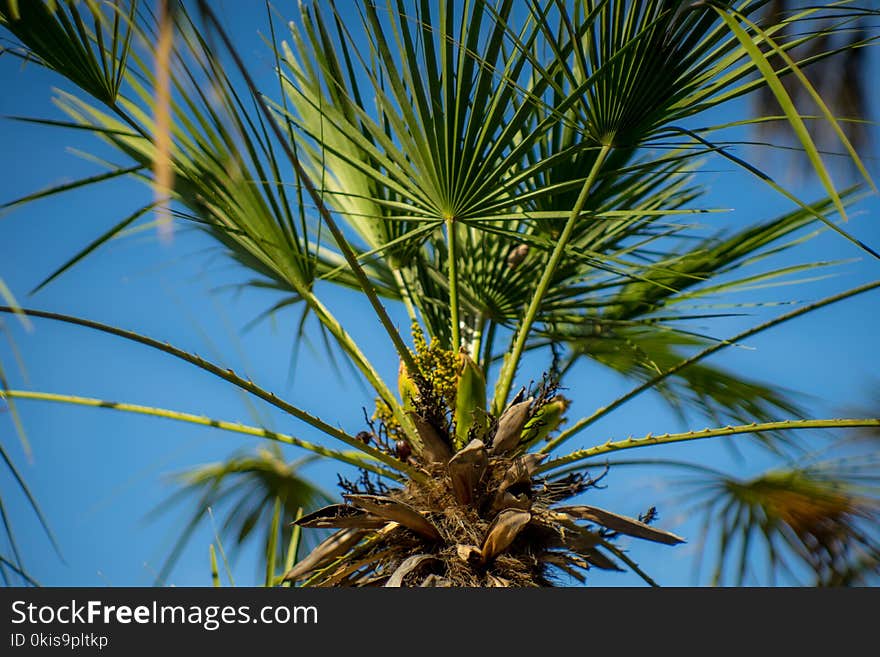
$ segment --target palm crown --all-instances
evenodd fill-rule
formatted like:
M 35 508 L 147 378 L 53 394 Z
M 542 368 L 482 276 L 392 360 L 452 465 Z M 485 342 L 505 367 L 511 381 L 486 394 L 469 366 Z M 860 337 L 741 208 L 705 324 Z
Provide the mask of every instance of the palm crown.
M 869 13 L 845 3 L 846 10 L 810 8 L 760 23 L 761 2 L 591 2 L 584 0 L 362 3 L 344 9 L 332 2 L 303 5 L 285 40 L 270 23 L 278 87 L 259 91 L 208 3 L 198 3 L 200 21 L 176 3 L 162 3 L 156 15 L 132 2 L 108 6 L 6 1 L 0 17 L 25 54 L 66 76 L 85 93 L 57 97 L 70 126 L 89 129 L 128 159 L 99 179 L 133 176 L 155 186 L 157 200 L 136 210 L 51 275 L 47 283 L 155 208 L 167 233 L 171 218 L 193 222 L 216 238 L 236 261 L 258 276 L 252 285 L 278 291 L 272 312 L 289 306 L 314 319 L 375 393 L 376 405 L 369 432 L 344 431 L 230 371 L 167 344 L 87 320 L 19 308 L 20 312 L 77 323 L 151 345 L 209 371 L 346 445 L 345 450 L 251 427 L 212 421 L 218 427 L 273 438 L 361 468 L 364 477 L 344 484 L 347 503 L 307 513 L 298 525 L 338 530 L 286 573 L 286 580 L 323 584 L 533 585 L 550 583 L 561 570 L 579 579 L 588 568 L 631 568 L 653 582 L 614 541 L 621 534 L 668 544 L 683 540 L 652 525 L 652 509 L 636 520 L 574 500 L 597 483 L 587 473 L 613 451 L 736 434 L 753 434 L 775 450 L 796 428 L 878 426 L 878 419 L 814 420 L 773 387 L 701 361 L 762 330 L 879 286 L 870 283 L 795 310 L 721 342 L 690 329 L 688 321 L 722 314 L 710 304 L 727 291 L 794 273 L 794 267 L 737 271 L 798 245 L 807 227 L 827 227 L 875 258 L 877 254 L 838 225 L 858 190 L 838 190 L 790 93 L 792 84 L 811 96 L 867 184 L 873 186 L 857 152 L 800 68 L 833 56 L 836 49 L 813 48 L 806 62 L 791 54 Z M 876 488 L 860 489 L 840 462 L 810 462 L 745 483 L 703 470 L 727 520 L 723 539 L 759 526 L 772 553 L 777 535 L 825 581 L 842 581 L 856 568 L 876 568 L 877 545 L 864 525 L 877 517 Z M 715 107 L 760 89 L 772 94 L 822 185 L 825 199 L 803 201 L 715 138 L 727 127 L 706 119 Z M 727 233 L 702 238 L 688 218 L 706 212 L 693 175 L 706 157 L 723 158 L 793 202 L 791 212 Z M 599 419 L 649 388 L 660 391 L 673 407 L 695 409 L 727 426 L 701 431 L 623 439 L 568 452 L 560 448 Z M 400 359 L 398 386 L 386 380 L 323 299 L 327 283 L 362 292 Z M 587 358 L 636 379 L 636 388 L 587 417 L 565 425 L 572 367 Z M 530 350 L 548 355 L 546 373 L 523 373 L 519 365 Z M 3 396 L 101 404 L 93 400 L 6 389 Z M 412 324 L 412 336 L 400 332 L 385 305 L 400 303 Z M 115 405 L 122 410 L 170 416 L 164 409 Z M 819 16 L 826 20 L 818 31 L 792 29 Z M 869 46 L 868 36 L 846 47 Z

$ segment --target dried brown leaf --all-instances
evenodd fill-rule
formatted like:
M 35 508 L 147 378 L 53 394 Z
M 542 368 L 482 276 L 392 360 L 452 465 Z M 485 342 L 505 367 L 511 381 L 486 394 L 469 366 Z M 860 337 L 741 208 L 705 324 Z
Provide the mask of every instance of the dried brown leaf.
M 499 419 L 491 450 L 493 454 L 504 454 L 516 448 L 521 439 L 523 429 L 528 419 L 533 397 L 512 405 L 504 411 Z
M 590 521 L 617 532 L 628 535 L 665 544 L 672 545 L 685 542 L 683 538 L 669 532 L 654 528 L 636 519 L 591 506 L 583 505 L 576 506 L 557 507 L 556 510 L 578 519 Z
M 616 571 L 622 572 L 624 570 L 608 557 L 596 549 L 589 549 L 578 553 L 588 561 L 591 564 L 603 570 Z
M 423 448 L 422 454 L 427 458 L 429 462 L 440 463 L 447 463 L 452 455 L 451 449 L 447 441 L 443 439 L 439 431 L 426 419 L 414 411 L 409 411 L 409 415 L 415 426 L 421 440 Z
M 571 557 L 565 554 L 549 552 L 544 554 L 540 557 L 541 561 L 554 566 L 565 572 L 577 580 L 581 583 L 585 583 L 585 576 L 575 568 L 589 569 L 589 564 L 584 560 Z
M 435 574 L 431 574 L 424 579 L 420 585 L 422 587 L 452 587 L 454 583 L 450 580 L 439 576 Z
M 484 444 L 481 440 L 475 439 L 453 456 L 447 466 L 452 485 L 454 495 L 460 504 L 469 504 L 473 502 L 475 488 L 479 483 L 488 467 L 488 454 Z
M 532 517 L 528 511 L 517 509 L 505 509 L 498 514 L 489 527 L 481 550 L 483 563 L 487 563 L 510 546 L 517 536 L 529 523 Z
M 436 527 L 424 516 L 418 511 L 407 504 L 386 496 L 359 494 L 350 494 L 343 496 L 358 507 L 372 514 L 398 523 L 423 537 L 433 541 L 440 541 L 442 538 Z
M 491 574 L 487 574 L 486 578 L 487 580 L 487 584 L 489 587 L 506 588 L 511 587 L 511 582 L 504 578 Z
M 297 563 L 284 577 L 284 581 L 295 581 L 302 578 L 312 571 L 328 563 L 332 560 L 346 552 L 370 532 L 359 529 L 344 529 L 333 534 L 317 546 L 302 560 Z
M 505 491 L 495 496 L 493 503 L 491 508 L 493 512 L 499 512 L 510 508 L 524 510 L 530 510 L 532 504 L 532 500 L 526 493 L 522 492 L 515 494 Z
M 347 504 L 333 504 L 325 507 L 302 517 L 293 524 L 308 528 L 345 528 L 378 529 L 384 526 L 388 521 L 380 517 L 370 514 L 363 510 Z
M 511 492 L 511 488 L 527 483 L 530 489 L 532 475 L 540 462 L 545 459 L 547 455 L 527 454 L 514 460 L 505 473 L 503 479 L 499 485 L 492 504 L 492 510 L 497 512 L 502 509 L 513 507 L 528 510 L 531 506 L 531 494 L 525 490 L 521 491 Z
M 340 563 L 337 568 L 328 573 L 326 577 L 315 584 L 316 586 L 321 587 L 349 586 L 362 577 L 373 573 L 373 568 L 367 568 L 388 557 L 395 552 L 393 549 L 387 549 L 378 552 L 374 552 L 362 559 L 352 560 L 348 557 Z M 359 576 L 360 571 L 364 570 L 366 567 L 366 571 Z
M 460 544 L 456 546 L 456 552 L 460 559 L 466 563 L 471 564 L 480 563 L 482 556 L 480 549 L 472 545 Z
M 528 453 L 516 459 L 521 462 L 523 466 L 530 476 L 534 475 L 539 465 L 548 458 L 549 454 L 533 453 Z
M 401 587 L 405 577 L 427 563 L 438 561 L 435 556 L 427 554 L 413 555 L 404 560 L 395 570 L 385 585 L 387 587 Z

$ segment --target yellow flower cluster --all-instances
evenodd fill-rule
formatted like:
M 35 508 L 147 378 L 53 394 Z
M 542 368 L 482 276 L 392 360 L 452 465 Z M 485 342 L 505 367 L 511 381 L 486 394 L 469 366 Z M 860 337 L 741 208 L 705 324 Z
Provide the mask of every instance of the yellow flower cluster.
M 389 438 L 394 441 L 401 440 L 404 436 L 402 428 L 397 420 L 394 416 L 392 411 L 388 404 L 382 399 L 378 397 L 375 400 L 375 409 L 372 418 L 380 423 L 380 425 L 384 426 Z
M 420 326 L 414 322 L 412 326 L 412 332 L 415 349 L 414 358 L 422 375 L 437 397 L 444 401 L 447 409 L 452 410 L 455 401 L 459 374 L 459 361 L 457 353 L 451 350 L 443 349 L 435 339 L 429 346 Z
M 438 401 L 442 403 L 445 410 L 453 411 L 455 402 L 459 376 L 460 363 L 457 355 L 454 351 L 443 349 L 435 339 L 429 344 L 420 326 L 414 322 L 412 326 L 412 333 L 414 348 L 413 357 L 423 378 L 430 387 Z M 377 398 L 373 418 L 384 425 L 390 438 L 402 439 L 404 434 L 390 407 L 384 400 Z M 406 398 L 410 393 L 417 394 L 415 384 L 401 364 L 400 373 L 400 386 L 403 408 L 411 408 L 411 400 Z

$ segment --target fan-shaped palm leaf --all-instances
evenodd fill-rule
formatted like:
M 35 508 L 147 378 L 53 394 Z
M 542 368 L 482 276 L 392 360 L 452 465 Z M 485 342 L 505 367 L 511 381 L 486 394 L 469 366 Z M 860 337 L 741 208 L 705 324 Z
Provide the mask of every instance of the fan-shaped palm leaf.
M 255 531 L 263 534 L 260 539 L 262 545 L 287 545 L 291 538 L 291 524 L 300 510 L 309 511 L 330 502 L 330 497 L 301 475 L 300 470 L 315 458 L 309 457 L 292 462 L 285 461 L 278 449 L 262 448 L 253 452 L 232 457 L 220 462 L 198 466 L 174 475 L 173 480 L 178 490 L 154 511 L 153 515 L 167 511 L 173 506 L 184 505 L 191 509 L 191 514 L 157 576 L 157 583 L 165 583 L 180 554 L 194 533 L 204 522 L 211 511 L 220 522 L 218 533 L 225 546 L 233 546 L 230 558 L 253 537 Z M 279 570 L 284 564 L 285 554 L 277 551 L 273 566 Z M 279 505 L 281 522 L 271 523 L 274 505 Z
M 747 577 L 760 578 L 757 566 L 762 548 L 766 553 L 770 579 L 780 573 L 796 583 L 835 586 L 869 582 L 880 576 L 880 553 L 876 531 L 880 517 L 880 491 L 875 454 L 867 457 L 836 457 L 830 460 L 807 462 L 769 471 L 758 476 L 744 479 L 718 474 L 684 480 L 692 500 L 699 499 L 692 510 L 702 513 L 704 530 L 718 536 L 718 554 L 713 572 L 713 583 L 722 583 L 728 574 L 737 585 L 742 585 Z M 812 581 L 803 577 L 805 568 Z

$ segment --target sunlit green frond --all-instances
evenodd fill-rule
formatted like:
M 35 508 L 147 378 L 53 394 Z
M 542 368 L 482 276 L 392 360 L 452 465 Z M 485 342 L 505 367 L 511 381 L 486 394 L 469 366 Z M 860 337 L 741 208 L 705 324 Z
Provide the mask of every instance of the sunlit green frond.
M 682 298 L 694 298 L 696 294 L 684 295 L 693 288 L 705 286 L 705 282 L 741 269 L 746 259 L 755 260 L 772 245 L 813 224 L 816 219 L 806 210 L 797 210 L 770 221 L 766 221 L 735 233 L 729 237 L 715 236 L 703 240 L 692 246 L 674 261 L 664 266 L 654 274 L 649 267 L 644 275 L 653 283 L 631 282 L 621 289 L 616 299 L 612 299 L 602 315 L 610 319 L 628 319 L 649 314 Z M 817 213 L 827 213 L 832 207 L 831 198 L 812 205 Z M 854 190 L 850 190 L 843 198 L 847 200 L 855 199 Z M 729 281 L 729 286 L 736 287 L 736 281 Z
M 740 376 L 728 369 L 698 364 L 685 369 L 653 387 L 682 419 L 701 416 L 719 424 L 730 422 L 769 421 L 780 416 L 804 418 L 804 410 L 773 385 L 762 383 Z M 606 334 L 601 334 L 594 338 L 589 337 L 577 342 L 576 351 L 608 367 L 636 380 L 647 381 L 684 360 L 684 350 L 698 345 L 707 346 L 710 342 L 672 329 L 664 331 L 658 326 L 617 326 L 609 323 Z M 775 435 L 759 434 L 758 438 L 773 448 Z M 786 440 L 787 436 L 781 435 L 779 439 Z

